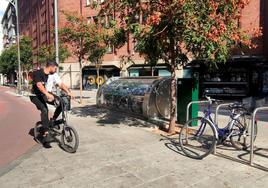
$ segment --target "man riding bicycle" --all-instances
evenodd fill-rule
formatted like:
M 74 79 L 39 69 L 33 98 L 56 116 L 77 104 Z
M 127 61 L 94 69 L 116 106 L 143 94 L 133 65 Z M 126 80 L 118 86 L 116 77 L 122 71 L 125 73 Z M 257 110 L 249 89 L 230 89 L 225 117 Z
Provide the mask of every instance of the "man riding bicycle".
M 58 67 L 57 63 L 53 61 L 49 61 L 44 69 L 37 70 L 33 72 L 32 90 L 32 94 L 30 97 L 31 102 L 35 104 L 37 108 L 37 109 L 41 111 L 41 120 L 44 130 L 43 132 L 44 142 L 46 145 L 50 140 L 49 129 L 50 123 L 54 122 L 58 117 L 62 111 L 61 106 L 62 105 L 57 106 L 53 116 L 51 120 L 49 120 L 49 117 L 47 104 L 49 104 L 54 105 L 54 101 L 55 99 L 53 94 L 52 93 L 56 87 L 57 86 L 64 91 L 70 96 L 73 97 L 72 93 L 71 92 L 67 86 L 63 83 L 59 76 L 56 72 Z

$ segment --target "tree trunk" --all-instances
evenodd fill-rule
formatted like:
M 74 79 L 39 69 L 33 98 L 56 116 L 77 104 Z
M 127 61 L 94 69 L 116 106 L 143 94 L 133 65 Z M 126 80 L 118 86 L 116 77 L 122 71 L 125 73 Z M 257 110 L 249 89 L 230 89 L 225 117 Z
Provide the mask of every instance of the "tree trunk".
M 99 79 L 99 67 L 97 67 L 97 79 Z M 97 87 L 99 90 L 99 80 L 97 80 Z
M 25 71 L 26 75 L 26 82 L 27 80 L 26 85 L 26 89 L 28 93 L 29 91 L 29 83 L 28 74 L 28 70 Z
M 83 82 L 82 75 L 82 60 L 83 59 L 79 58 L 79 62 L 80 76 L 80 103 L 81 105 L 83 101 L 82 98 L 82 80 Z
M 175 133 L 176 119 L 176 84 L 176 76 L 175 72 L 176 64 L 175 45 L 176 44 L 174 40 L 174 38 L 170 38 L 171 43 L 170 47 L 171 57 L 171 74 L 170 97 L 171 101 L 170 110 L 170 118 L 169 131 L 167 131 L 171 134 L 173 134 Z
M 169 131 L 167 131 L 171 134 L 173 134 L 175 133 L 176 119 L 176 81 L 175 66 L 175 62 L 172 62 L 171 69 L 171 80 L 170 97 L 171 101 L 170 110 L 170 118 Z

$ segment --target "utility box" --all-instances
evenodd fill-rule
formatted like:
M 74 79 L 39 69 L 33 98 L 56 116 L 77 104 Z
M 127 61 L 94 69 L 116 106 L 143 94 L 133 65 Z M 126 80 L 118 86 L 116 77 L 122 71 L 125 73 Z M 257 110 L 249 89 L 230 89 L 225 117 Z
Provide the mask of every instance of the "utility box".
M 194 78 L 181 78 L 177 79 L 177 122 L 180 124 L 185 124 L 186 122 L 187 105 L 191 102 L 193 101 L 197 101 L 198 100 L 199 92 L 199 83 L 198 74 L 196 74 L 192 77 Z M 198 115 L 198 104 L 193 104 L 190 109 L 189 118 L 197 117 Z

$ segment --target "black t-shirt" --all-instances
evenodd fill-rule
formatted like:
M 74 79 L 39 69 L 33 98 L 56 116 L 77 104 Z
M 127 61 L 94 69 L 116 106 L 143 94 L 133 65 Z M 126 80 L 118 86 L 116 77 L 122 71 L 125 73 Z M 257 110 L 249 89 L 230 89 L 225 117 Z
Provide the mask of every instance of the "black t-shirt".
M 48 74 L 45 74 L 44 70 L 42 69 L 38 70 L 37 70 L 33 72 L 32 90 L 33 94 L 38 95 L 39 95 L 39 96 L 43 94 L 39 89 L 36 84 L 39 82 L 41 82 L 44 86 L 44 88 L 46 83 L 47 83 L 48 78 Z

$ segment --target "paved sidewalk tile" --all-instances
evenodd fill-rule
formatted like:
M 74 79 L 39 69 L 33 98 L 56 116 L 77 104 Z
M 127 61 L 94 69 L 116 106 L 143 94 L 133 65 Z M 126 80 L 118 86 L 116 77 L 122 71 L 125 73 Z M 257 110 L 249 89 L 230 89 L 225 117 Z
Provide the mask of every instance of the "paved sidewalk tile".
M 210 155 L 202 160 L 194 160 L 184 156 L 178 145 L 174 145 L 167 139 L 154 132 L 151 128 L 140 126 L 129 126 L 134 124 L 132 123 L 128 124 L 125 120 L 129 120 L 126 116 L 116 112 L 99 111 L 95 106 L 88 106 L 90 110 L 86 116 L 82 116 L 78 111 L 85 111 L 87 107 L 81 107 L 77 104 L 76 109 L 76 113 L 69 114 L 69 124 L 75 127 L 79 133 L 80 144 L 77 152 L 73 154 L 67 153 L 60 149 L 56 143 L 52 144 L 52 148 L 48 149 L 41 148 L 27 158 L 20 161 L 12 170 L 0 177 L 0 188 L 33 187 L 83 187 L 88 188 L 92 187 L 97 188 L 146 188 L 148 187 L 157 188 L 210 187 L 224 188 L 249 187 L 268 187 L 268 172 L 255 168 L 251 167 L 235 160 L 241 160 L 238 156 L 243 154 L 243 151 L 236 151 L 224 146 L 218 149 L 218 155 Z M 124 121 L 115 124 L 114 119 L 124 120 Z M 264 142 L 265 139 L 263 135 L 258 142 Z M 264 162 L 265 159 L 259 160 L 256 156 L 256 162 Z M 104 118 L 107 123 L 103 124 Z M 139 121 L 133 123 L 139 124 Z M 110 113 L 108 117 L 106 113 Z

